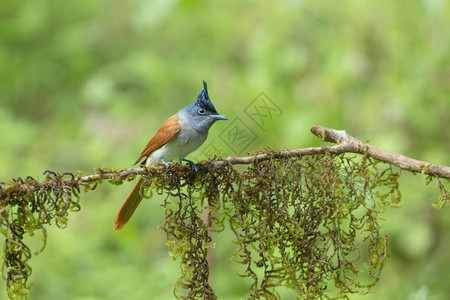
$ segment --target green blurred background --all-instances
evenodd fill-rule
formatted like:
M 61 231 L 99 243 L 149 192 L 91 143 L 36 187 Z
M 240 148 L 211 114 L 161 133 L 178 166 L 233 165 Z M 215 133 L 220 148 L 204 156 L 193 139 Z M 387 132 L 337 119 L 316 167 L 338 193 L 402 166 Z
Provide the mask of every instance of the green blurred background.
M 163 121 L 180 108 L 194 101 L 203 79 L 208 82 L 211 97 L 218 111 L 231 119 L 213 126 L 208 140 L 225 155 L 237 155 L 218 137 L 233 120 L 240 118 L 258 137 L 241 154 L 267 146 L 281 150 L 322 145 L 309 131 L 310 126 L 318 124 L 347 131 L 362 140 L 369 140 L 372 144 L 419 159 L 446 165 L 450 165 L 450 2 L 444 0 L 312 1 L 303 0 L 234 2 L 228 1 L 108 1 L 4 0 L 0 7 L 0 181 L 27 175 L 42 179 L 44 170 L 94 173 L 93 167 L 129 168 Z M 34 288 L 29 299 L 172 299 L 172 285 L 179 276 L 179 262 L 168 257 L 164 233 L 156 227 L 164 222 L 158 196 L 143 202 L 129 224 L 120 232 L 112 231 L 112 220 L 133 184 L 129 183 L 118 187 L 105 184 L 87 194 L 82 194 L 82 211 L 72 214 L 67 230 L 49 229 L 48 248 L 40 255 L 32 258 Z M 431 206 L 439 195 L 433 184 L 426 186 L 424 176 L 403 173 L 401 179 L 404 207 L 388 210 L 383 228 L 390 237 L 390 259 L 373 294 L 349 297 L 353 299 L 447 299 L 450 294 L 450 213 L 448 209 L 439 211 Z M 246 299 L 249 282 L 234 275 L 240 268 L 229 259 L 235 249 L 229 231 L 218 236 L 213 259 L 212 285 L 220 299 Z M 282 110 L 261 129 L 243 111 L 262 91 Z M 283 299 L 295 298 L 291 292 L 280 288 Z M 190 156 L 198 159 L 206 158 L 207 149 Z M 36 237 L 30 241 L 38 250 L 41 240 Z M 0 298 L 6 299 L 3 280 Z

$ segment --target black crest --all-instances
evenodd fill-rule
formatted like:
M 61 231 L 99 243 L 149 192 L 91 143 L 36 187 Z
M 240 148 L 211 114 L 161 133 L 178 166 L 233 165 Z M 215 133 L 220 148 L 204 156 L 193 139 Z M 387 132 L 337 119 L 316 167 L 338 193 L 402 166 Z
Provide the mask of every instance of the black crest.
M 209 97 L 207 88 L 207 84 L 203 79 L 203 87 L 200 93 L 198 93 L 197 98 L 197 102 L 198 102 L 200 106 L 213 113 L 217 113 L 217 112 Z

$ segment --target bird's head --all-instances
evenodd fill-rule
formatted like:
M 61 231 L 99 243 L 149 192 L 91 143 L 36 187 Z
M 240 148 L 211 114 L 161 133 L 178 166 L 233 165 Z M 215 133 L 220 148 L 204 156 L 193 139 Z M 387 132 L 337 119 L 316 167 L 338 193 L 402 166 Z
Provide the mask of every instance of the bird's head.
M 197 97 L 197 101 L 189 105 L 184 108 L 179 112 L 180 116 L 192 126 L 196 130 L 201 132 L 208 131 L 214 122 L 218 120 L 228 120 L 226 117 L 218 113 L 211 101 L 209 97 L 207 87 L 207 83 L 203 80 L 203 86 L 202 91 L 198 93 Z

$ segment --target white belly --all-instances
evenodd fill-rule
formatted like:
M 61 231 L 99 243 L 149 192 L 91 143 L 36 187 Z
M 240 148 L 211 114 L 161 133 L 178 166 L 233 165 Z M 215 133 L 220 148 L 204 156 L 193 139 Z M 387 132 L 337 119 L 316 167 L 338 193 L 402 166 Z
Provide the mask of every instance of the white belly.
M 171 160 L 181 160 L 189 154 L 199 148 L 203 144 L 207 137 L 208 133 L 201 133 L 187 126 L 180 126 L 185 129 L 179 131 L 166 145 L 155 151 L 151 154 L 147 160 L 146 166 L 151 166 L 160 162 L 161 158 L 167 162 Z

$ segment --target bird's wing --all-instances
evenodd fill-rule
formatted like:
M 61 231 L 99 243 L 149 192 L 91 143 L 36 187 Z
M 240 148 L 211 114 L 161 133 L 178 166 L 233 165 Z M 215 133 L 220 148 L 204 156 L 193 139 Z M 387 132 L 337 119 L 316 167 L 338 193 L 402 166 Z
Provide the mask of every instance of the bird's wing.
M 139 162 L 142 158 L 147 157 L 154 151 L 162 147 L 170 141 L 176 134 L 180 129 L 179 118 L 175 115 L 173 115 L 164 122 L 161 126 L 157 132 L 153 137 L 148 143 L 135 163 L 135 164 Z

